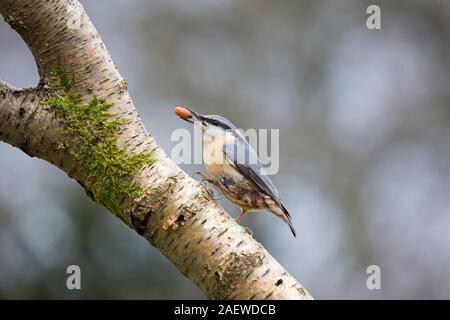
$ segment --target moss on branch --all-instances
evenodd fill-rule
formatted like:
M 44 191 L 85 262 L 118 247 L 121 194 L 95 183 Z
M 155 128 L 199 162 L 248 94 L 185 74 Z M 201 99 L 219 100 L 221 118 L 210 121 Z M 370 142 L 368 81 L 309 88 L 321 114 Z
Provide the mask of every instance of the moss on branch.
M 80 167 L 85 188 L 91 192 L 95 201 L 100 202 L 118 216 L 121 211 L 120 206 L 121 200 L 125 197 L 138 197 L 143 190 L 139 187 L 131 184 L 131 178 L 139 172 L 145 164 L 153 164 L 152 152 L 128 154 L 126 146 L 122 147 L 118 146 L 118 135 L 120 126 L 126 123 L 128 119 L 117 119 L 115 115 L 109 112 L 113 105 L 103 99 L 94 97 L 87 103 L 83 104 L 81 95 L 76 92 L 73 79 L 58 66 L 53 73 L 53 82 L 51 87 L 56 94 L 46 100 L 46 104 L 52 107 L 58 117 L 64 119 L 69 134 L 74 136 L 73 144 L 70 148 L 72 156 Z

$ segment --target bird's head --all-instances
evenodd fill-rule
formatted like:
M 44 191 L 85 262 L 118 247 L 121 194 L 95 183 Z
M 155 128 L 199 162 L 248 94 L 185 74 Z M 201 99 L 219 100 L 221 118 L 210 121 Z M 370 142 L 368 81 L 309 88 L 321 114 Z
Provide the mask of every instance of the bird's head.
M 185 121 L 192 123 L 200 128 L 204 131 L 205 130 L 214 128 L 218 129 L 227 130 L 236 130 L 237 128 L 227 119 L 221 116 L 215 115 L 203 115 L 185 107 L 179 106 L 175 108 L 175 114 Z

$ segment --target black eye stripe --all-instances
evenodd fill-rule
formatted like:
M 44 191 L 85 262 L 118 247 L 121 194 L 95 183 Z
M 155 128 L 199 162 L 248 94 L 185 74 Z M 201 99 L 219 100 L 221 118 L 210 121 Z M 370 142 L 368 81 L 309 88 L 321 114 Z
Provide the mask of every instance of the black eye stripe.
M 217 126 L 222 126 L 222 125 L 219 121 L 215 120 L 210 120 L 210 123 Z
M 230 125 L 219 120 L 214 118 L 207 118 L 206 120 L 209 124 L 220 127 L 226 130 L 231 129 Z

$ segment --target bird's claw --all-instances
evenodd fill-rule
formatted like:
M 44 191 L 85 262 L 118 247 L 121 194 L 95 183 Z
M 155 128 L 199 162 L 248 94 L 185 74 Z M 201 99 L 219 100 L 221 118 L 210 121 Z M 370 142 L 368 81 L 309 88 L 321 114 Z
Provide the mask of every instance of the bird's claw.
M 205 175 L 199 171 L 195 172 L 194 171 L 194 175 L 197 175 L 201 177 L 203 179 L 200 181 L 204 182 L 205 181 L 211 183 L 213 183 L 213 181 Z
M 206 190 L 213 200 L 217 201 L 218 200 L 222 199 L 222 195 L 220 193 L 218 197 L 215 197 L 214 191 L 205 187 Z
M 201 182 L 205 182 L 205 181 L 211 184 L 218 190 L 216 185 L 213 180 L 209 178 L 205 175 L 199 171 L 195 172 L 194 171 L 194 175 L 198 175 L 202 177 Z M 217 201 L 218 200 L 222 199 L 222 195 L 219 191 L 219 196 L 217 197 L 215 197 L 214 192 L 208 189 L 207 190 L 207 191 L 210 195 L 212 199 Z
M 239 216 L 236 218 L 235 219 L 236 222 L 239 223 L 243 217 L 244 217 L 247 212 L 242 209 L 241 210 Z

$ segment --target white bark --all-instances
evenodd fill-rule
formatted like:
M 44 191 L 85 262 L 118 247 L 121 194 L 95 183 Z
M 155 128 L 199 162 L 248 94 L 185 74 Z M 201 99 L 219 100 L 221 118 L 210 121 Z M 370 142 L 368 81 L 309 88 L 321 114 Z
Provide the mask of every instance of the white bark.
M 19 148 L 29 155 L 47 160 L 64 171 L 83 186 L 83 174 L 66 148 L 72 138 L 65 129 L 64 124 L 49 107 L 39 102 L 52 93 L 46 88 L 51 80 L 51 73 L 58 61 L 66 72 L 74 76 L 77 91 L 87 100 L 94 96 L 101 97 L 114 104 L 112 112 L 132 120 L 121 126 L 119 145 L 128 144 L 128 152 L 135 153 L 155 150 L 156 163 L 144 167 L 133 179 L 132 183 L 139 185 L 145 191 L 137 198 L 124 198 L 121 204 L 121 219 L 159 250 L 187 277 L 200 287 L 209 298 L 218 299 L 312 299 L 307 292 L 278 262 L 211 198 L 205 187 L 187 175 L 167 157 L 144 127 L 128 93 L 126 81 L 119 74 L 95 28 L 79 3 L 75 1 L 61 0 L 34 1 L 30 0 L 0 0 L 0 13 L 11 27 L 16 30 L 28 45 L 36 61 L 41 81 L 36 88 L 28 89 L 13 88 L 4 82 L 0 81 L 0 139 Z

